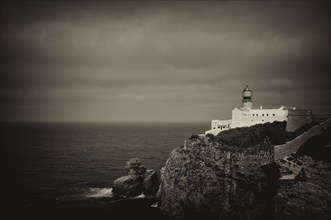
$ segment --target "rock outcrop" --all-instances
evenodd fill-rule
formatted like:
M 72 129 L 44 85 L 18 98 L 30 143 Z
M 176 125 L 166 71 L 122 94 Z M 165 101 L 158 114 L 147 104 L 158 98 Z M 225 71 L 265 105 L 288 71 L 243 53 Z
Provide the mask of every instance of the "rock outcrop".
M 143 182 L 143 194 L 146 195 L 151 195 L 156 194 L 159 188 L 159 180 L 156 172 L 150 169 L 151 170 L 147 170 L 145 174 L 145 178 Z
M 115 196 L 121 196 L 132 197 L 137 196 L 142 194 L 148 195 L 152 195 L 157 193 L 159 186 L 159 181 L 156 173 L 152 170 L 148 170 L 143 166 L 138 158 L 133 158 L 126 162 L 125 167 L 127 171 L 128 175 L 127 176 L 123 176 L 115 180 L 113 184 L 113 192 Z
M 299 219 L 331 219 L 331 164 L 325 161 L 315 161 L 310 157 L 305 156 L 298 158 L 305 163 L 300 172 L 295 178 L 294 180 L 284 181 L 280 181 L 278 185 L 278 192 L 275 198 L 275 219 Z
M 292 155 L 294 161 L 301 161 L 301 171 L 296 175 L 294 180 L 279 181 L 278 186 L 278 192 L 275 198 L 275 219 L 282 219 L 286 220 L 293 219 L 331 219 L 331 130 L 329 127 L 327 130 L 323 131 L 321 135 L 313 137 L 309 141 L 302 145 L 295 155 Z
M 146 172 L 146 168 L 142 165 L 141 164 L 140 160 L 137 158 L 133 158 L 126 162 L 126 163 L 125 167 L 129 175 L 144 175 Z
M 119 178 L 114 181 L 113 192 L 114 194 L 119 195 L 123 195 L 131 197 L 140 195 L 142 191 L 143 187 L 143 179 L 141 176 L 137 175 L 126 175 L 128 176 L 123 176 Z
M 202 137 L 195 135 L 185 141 L 183 146 L 173 150 L 165 166 L 161 170 L 161 182 L 158 197 L 160 210 L 167 218 L 174 219 L 331 219 L 331 150 L 330 130 L 324 131 L 322 135 L 313 139 L 309 144 L 301 147 L 296 155 L 297 161 L 303 161 L 294 179 L 280 178 L 280 168 L 273 158 L 273 145 L 283 143 L 292 139 L 313 125 L 308 125 L 296 132 L 286 133 L 284 123 L 277 123 L 258 125 L 247 128 L 242 128 L 225 131 L 216 136 L 209 135 Z M 309 154 L 318 161 L 312 160 Z M 320 144 L 323 148 L 319 149 Z
M 212 137 L 200 138 L 193 136 L 189 139 L 185 141 L 184 146 L 175 149 L 171 152 L 170 157 L 161 171 L 161 183 L 158 195 L 161 212 L 167 217 L 174 219 L 268 219 L 273 218 L 274 196 L 276 192 L 276 184 L 279 177 L 279 166 L 272 162 L 272 147 L 267 136 L 254 137 L 260 141 L 255 141 L 253 145 L 243 147 L 230 144 L 238 140 L 239 136 L 233 135 L 226 143 L 216 140 Z

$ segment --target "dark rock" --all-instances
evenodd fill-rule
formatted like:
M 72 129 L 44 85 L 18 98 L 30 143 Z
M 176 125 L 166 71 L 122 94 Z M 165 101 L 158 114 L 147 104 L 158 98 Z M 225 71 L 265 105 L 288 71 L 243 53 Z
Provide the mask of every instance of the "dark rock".
M 283 220 L 292 219 L 331 219 L 331 163 L 323 161 L 315 161 L 311 158 L 306 156 L 298 158 L 305 164 L 298 175 L 291 181 L 279 181 L 278 193 L 275 199 L 275 219 L 285 219 Z
M 174 219 L 266 219 L 273 218 L 274 198 L 276 191 L 276 184 L 279 177 L 279 168 L 276 164 L 272 163 L 272 147 L 267 137 L 245 148 L 232 145 L 228 140 L 227 144 L 213 140 L 209 138 L 191 138 L 185 141 L 184 146 L 176 149 L 172 151 L 165 167 L 161 169 L 161 183 L 158 195 L 161 212 L 167 217 Z M 218 140 L 223 139 L 219 137 Z
M 137 158 L 134 158 L 130 159 L 130 160 L 126 162 L 126 164 L 125 168 L 126 168 L 129 175 L 144 175 L 146 171 L 146 168 L 142 165 L 141 164 L 140 160 Z
M 320 135 L 301 147 L 295 156 L 311 155 L 292 160 L 302 168 L 299 174 L 294 178 L 286 178 L 279 180 L 280 174 L 279 165 L 273 162 L 273 145 L 282 144 L 292 139 L 313 126 L 313 124 L 308 125 L 293 132 L 285 132 L 286 122 L 273 122 L 254 126 L 247 128 L 238 128 L 222 132 L 214 137 L 208 134 L 205 138 L 194 136 L 185 141 L 184 146 L 174 149 L 165 165 L 161 170 L 161 184 L 157 195 L 161 212 L 168 218 L 173 219 L 313 219 L 331 219 L 331 159 L 330 152 L 331 140 L 330 129 L 326 130 Z
M 128 175 L 119 178 L 114 181 L 113 192 L 116 195 L 131 196 L 129 197 L 136 196 L 137 196 L 141 194 L 143 187 L 143 179 L 141 176 L 137 175 Z
M 137 173 L 139 175 L 145 175 L 146 171 L 146 169 L 144 165 L 142 165 L 138 168 Z
M 129 175 L 118 178 L 114 182 L 113 193 L 116 195 L 127 196 L 131 197 L 139 195 L 143 193 L 146 195 L 154 195 L 157 193 L 159 186 L 159 181 L 157 175 L 153 170 L 148 170 L 146 174 L 146 168 L 143 166 L 138 158 L 133 158 L 126 162 L 125 167 Z
M 278 188 L 278 193 L 275 199 L 275 219 L 331 219 L 331 153 L 330 149 L 331 139 L 331 129 L 327 127 L 327 130 L 324 130 L 321 135 L 318 135 L 310 139 L 304 144 L 299 149 L 292 157 L 292 161 L 300 161 L 301 170 L 292 181 L 279 181 Z
M 302 182 L 307 181 L 308 177 L 307 175 L 309 175 L 305 169 L 306 168 L 301 168 L 300 172 L 295 176 L 295 180 L 300 181 Z
M 147 195 L 151 195 L 156 194 L 159 188 L 159 180 L 155 171 L 151 170 L 147 170 L 147 172 L 145 174 L 145 178 L 143 184 L 143 194 Z

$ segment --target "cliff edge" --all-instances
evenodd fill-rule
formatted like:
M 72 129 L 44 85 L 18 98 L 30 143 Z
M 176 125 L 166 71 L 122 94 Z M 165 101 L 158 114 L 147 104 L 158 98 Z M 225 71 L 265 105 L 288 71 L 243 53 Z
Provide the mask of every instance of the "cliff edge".
M 193 136 L 185 141 L 184 145 L 173 150 L 165 166 L 161 170 L 161 183 L 158 193 L 159 207 L 164 216 L 171 219 L 277 219 L 281 217 L 286 217 L 287 206 L 283 207 L 278 205 L 285 199 L 279 197 L 279 188 L 284 189 L 284 185 L 279 186 L 280 166 L 273 159 L 273 145 L 285 143 L 311 127 L 311 124 L 295 132 L 285 132 L 286 123 L 274 122 L 245 128 L 241 128 L 225 131 L 216 136 L 209 135 L 205 137 Z M 299 177 L 294 181 L 301 181 Z M 327 210 L 330 205 L 326 204 Z M 278 208 L 275 213 L 276 204 Z

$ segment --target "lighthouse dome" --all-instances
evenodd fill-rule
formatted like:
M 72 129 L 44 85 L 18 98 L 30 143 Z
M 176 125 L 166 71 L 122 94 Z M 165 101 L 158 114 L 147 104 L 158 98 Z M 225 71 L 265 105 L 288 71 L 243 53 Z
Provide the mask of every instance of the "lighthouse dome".
M 243 89 L 242 94 L 243 97 L 252 97 L 252 91 L 248 86 L 247 84 L 246 87 Z
M 248 86 L 247 84 L 243 91 L 252 91 Z

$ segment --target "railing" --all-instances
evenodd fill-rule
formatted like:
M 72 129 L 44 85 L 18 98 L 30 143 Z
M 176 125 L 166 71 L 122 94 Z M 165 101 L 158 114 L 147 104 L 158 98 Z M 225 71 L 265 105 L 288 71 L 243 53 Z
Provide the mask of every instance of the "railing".
M 279 160 L 279 165 L 289 169 L 294 175 L 300 174 L 299 173 L 301 170 L 301 166 L 300 166 L 297 164 L 287 159 L 289 158 L 286 157 Z

